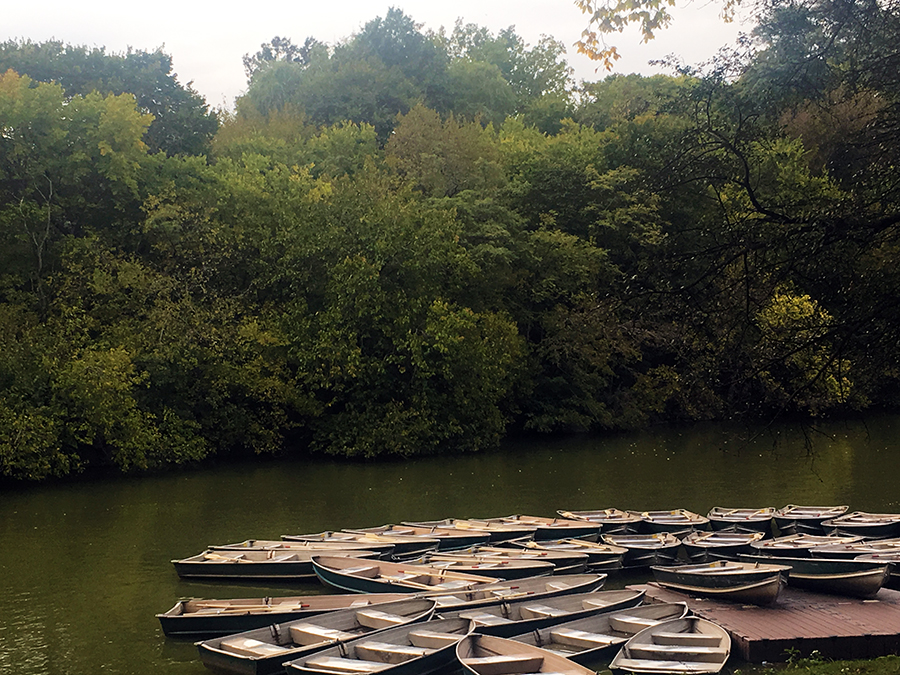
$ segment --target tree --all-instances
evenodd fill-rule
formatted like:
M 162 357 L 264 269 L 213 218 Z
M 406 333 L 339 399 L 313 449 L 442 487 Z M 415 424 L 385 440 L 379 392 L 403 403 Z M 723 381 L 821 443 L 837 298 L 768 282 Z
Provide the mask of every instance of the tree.
M 308 36 L 301 46 L 294 45 L 290 39 L 276 36 L 268 43 L 263 43 L 259 51 L 253 55 L 245 54 L 242 59 L 248 82 L 252 82 L 253 77 L 256 72 L 270 64 L 277 61 L 298 64 L 302 66 L 308 65 L 312 58 L 314 50 L 325 49 L 324 45 L 314 38 Z
M 191 84 L 181 85 L 172 71 L 172 58 L 160 49 L 150 52 L 129 50 L 124 54 L 107 54 L 104 48 L 67 45 L 55 40 L 42 43 L 8 41 L 0 45 L 0 73 L 11 69 L 22 75 L 27 75 L 34 81 L 60 84 L 68 97 L 85 96 L 95 91 L 103 96 L 129 94 L 134 96 L 140 109 L 154 117 L 145 139 L 151 154 L 162 150 L 168 154 L 206 154 L 209 143 L 218 126 L 217 118 L 200 95 L 191 88 Z

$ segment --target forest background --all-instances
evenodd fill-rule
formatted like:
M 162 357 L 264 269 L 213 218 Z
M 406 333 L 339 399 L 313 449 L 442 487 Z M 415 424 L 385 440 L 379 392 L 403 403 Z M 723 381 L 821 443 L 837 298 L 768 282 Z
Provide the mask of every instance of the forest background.
M 54 42 L 11 41 L 0 44 L 0 477 L 34 480 L 103 468 L 133 471 L 245 454 L 323 453 L 361 458 L 484 450 L 510 434 L 625 430 L 663 421 L 838 415 L 900 405 L 900 210 L 896 199 L 900 177 L 900 17 L 893 3 L 837 0 L 763 4 L 755 33 L 701 68 L 673 65 L 671 76 L 617 76 L 575 85 L 561 43 L 549 37 L 529 46 L 515 33 L 459 23 L 451 31 L 425 32 L 396 8 L 338 44 L 275 38 L 244 60 L 249 86 L 232 111 L 216 111 L 172 74 L 171 59 L 163 51 L 117 53 Z

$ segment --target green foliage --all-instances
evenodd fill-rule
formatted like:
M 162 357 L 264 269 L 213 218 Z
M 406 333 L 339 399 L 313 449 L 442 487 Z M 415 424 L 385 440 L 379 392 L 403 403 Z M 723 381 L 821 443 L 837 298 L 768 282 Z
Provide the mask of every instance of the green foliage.
M 149 52 L 128 50 L 125 54 L 106 54 L 105 49 L 68 45 L 52 40 L 41 43 L 26 41 L 8 41 L 0 44 L 0 74 L 11 69 L 36 81 L 61 85 L 67 98 L 86 97 L 96 91 L 100 96 L 129 94 L 134 97 L 141 112 L 151 115 L 152 122 L 144 138 L 151 152 L 163 151 L 169 154 L 204 154 L 218 126 L 216 117 L 201 96 L 188 85 L 181 85 L 172 71 L 172 58 L 160 50 Z

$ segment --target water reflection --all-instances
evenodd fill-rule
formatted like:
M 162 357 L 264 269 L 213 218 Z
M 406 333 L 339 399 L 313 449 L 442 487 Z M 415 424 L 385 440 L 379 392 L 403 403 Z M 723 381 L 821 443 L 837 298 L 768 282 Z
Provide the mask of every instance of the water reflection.
M 884 416 L 861 423 L 827 425 L 811 436 L 787 426 L 755 434 L 719 426 L 660 430 L 603 439 L 579 438 L 541 442 L 516 442 L 494 454 L 421 459 L 373 464 L 324 461 L 245 464 L 192 473 L 9 490 L 0 497 L 0 579 L 0 672 L 27 675 L 60 672 L 76 675 L 103 672 L 126 675 L 148 673 L 203 674 L 193 643 L 163 639 L 155 614 L 169 609 L 178 597 L 243 597 L 324 591 L 320 586 L 256 586 L 182 582 L 176 576 L 169 560 L 195 554 L 209 544 L 418 519 L 518 514 L 553 515 L 558 508 L 588 509 L 612 506 L 645 510 L 680 507 L 704 513 L 714 506 L 782 506 L 788 503 L 843 504 L 866 511 L 900 512 L 895 458 L 900 454 L 898 416 Z

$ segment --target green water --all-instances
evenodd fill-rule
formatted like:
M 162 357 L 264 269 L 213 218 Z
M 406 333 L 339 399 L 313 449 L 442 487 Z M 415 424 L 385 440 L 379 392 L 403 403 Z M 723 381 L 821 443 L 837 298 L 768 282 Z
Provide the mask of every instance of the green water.
M 656 430 L 611 438 L 514 443 L 494 454 L 373 464 L 351 464 L 328 461 L 243 464 L 169 475 L 6 490 L 0 496 L 0 672 L 19 675 L 62 673 L 73 675 L 162 673 L 180 675 L 205 673 L 191 642 L 164 639 L 154 614 L 169 609 L 179 597 L 231 597 L 324 592 L 316 585 L 274 587 L 184 582 L 175 575 L 170 560 L 196 554 L 209 544 L 418 519 L 526 514 L 554 515 L 556 509 L 625 508 L 641 510 L 683 508 L 705 513 L 713 506 L 782 506 L 786 504 L 849 504 L 852 509 L 900 513 L 900 416 L 881 416 L 858 422 L 826 425 L 805 435 L 798 427 L 745 430 L 718 426 Z

